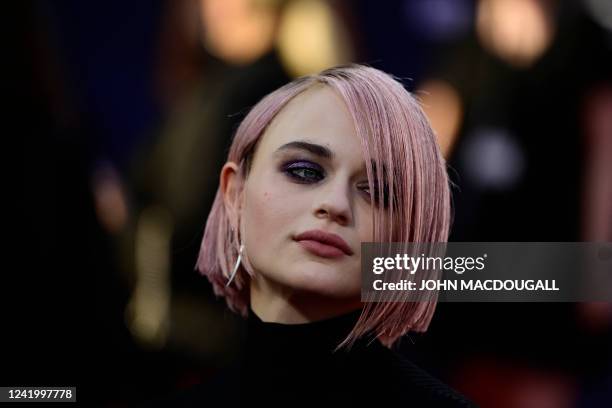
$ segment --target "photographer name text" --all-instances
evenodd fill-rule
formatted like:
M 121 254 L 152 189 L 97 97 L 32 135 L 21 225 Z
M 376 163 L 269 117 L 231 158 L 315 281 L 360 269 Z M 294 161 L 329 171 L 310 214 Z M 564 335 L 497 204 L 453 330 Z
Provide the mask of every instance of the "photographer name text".
M 420 285 L 416 282 L 404 279 L 396 282 L 386 282 L 379 279 L 373 281 L 373 289 L 376 291 L 467 291 L 559 291 L 556 280 L 497 280 L 493 279 L 479 280 L 439 280 L 433 279 L 420 281 Z

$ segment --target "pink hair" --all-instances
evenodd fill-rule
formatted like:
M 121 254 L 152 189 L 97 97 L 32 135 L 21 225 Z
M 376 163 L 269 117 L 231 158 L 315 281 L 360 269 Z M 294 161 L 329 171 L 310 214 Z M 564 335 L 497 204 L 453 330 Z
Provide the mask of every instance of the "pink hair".
M 397 80 L 382 71 L 366 66 L 353 64 L 329 69 L 316 74 L 298 78 L 266 96 L 250 111 L 237 130 L 227 159 L 240 165 L 242 181 L 248 176 L 250 161 L 256 145 L 268 125 L 284 106 L 296 96 L 316 83 L 323 83 L 335 90 L 344 101 L 353 119 L 357 135 L 360 137 L 373 201 L 383 202 L 373 214 L 375 242 L 434 243 L 447 241 L 450 223 L 450 191 L 445 162 L 441 154 L 432 129 L 418 102 Z M 253 270 L 245 257 L 231 286 L 225 286 L 238 257 L 239 240 L 238 222 L 229 218 L 219 189 L 207 222 L 196 268 L 209 279 L 217 296 L 224 296 L 230 309 L 245 316 L 248 312 L 249 298 L 248 283 Z M 339 347 L 350 344 L 368 333 L 374 333 L 388 348 L 409 331 L 426 331 L 437 305 L 435 299 L 403 302 L 400 298 L 378 302 L 368 299 L 355 326 Z

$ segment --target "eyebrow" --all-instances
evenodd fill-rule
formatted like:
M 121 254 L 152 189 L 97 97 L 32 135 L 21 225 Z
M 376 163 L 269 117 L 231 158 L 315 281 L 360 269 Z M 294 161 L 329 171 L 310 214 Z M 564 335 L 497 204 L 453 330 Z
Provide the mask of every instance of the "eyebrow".
M 324 146 L 317 144 L 307 142 L 303 141 L 295 141 L 284 144 L 276 150 L 278 151 L 296 149 L 301 150 L 305 150 L 313 154 L 323 158 L 330 159 L 334 158 L 334 153 L 328 148 Z

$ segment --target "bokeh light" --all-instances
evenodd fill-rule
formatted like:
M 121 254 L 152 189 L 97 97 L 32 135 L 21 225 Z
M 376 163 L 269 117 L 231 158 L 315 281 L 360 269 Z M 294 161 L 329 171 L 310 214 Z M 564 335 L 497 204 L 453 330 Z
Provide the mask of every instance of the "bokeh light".
M 458 134 L 462 119 L 463 113 L 463 109 L 461 99 L 457 90 L 449 83 L 442 80 L 433 79 L 425 82 L 421 85 L 417 93 L 422 103 L 423 108 L 436 134 L 442 152 L 445 157 L 449 156 Z
M 585 0 L 586 8 L 592 18 L 599 24 L 608 30 L 612 31 L 612 1 L 608 0 Z
M 261 0 L 201 0 L 201 13 L 203 29 L 202 37 L 204 45 L 211 54 L 231 63 L 241 65 L 247 64 L 255 60 L 267 52 L 274 43 L 276 2 Z
M 519 182 L 527 166 L 525 154 L 515 138 L 507 129 L 494 127 L 483 127 L 476 129 L 466 137 L 466 144 L 460 159 L 465 169 L 465 176 L 476 186 L 482 189 L 488 189 L 502 191 L 511 189 Z
M 313 73 L 332 66 L 348 62 L 352 59 L 352 50 L 347 32 L 327 2 L 320 0 L 297 0 L 288 5 L 283 15 L 279 32 L 278 47 L 283 62 L 292 76 L 298 76 Z
M 109 163 L 99 165 L 94 173 L 92 179 L 92 187 L 95 205 L 95 209 L 98 220 L 104 229 L 111 234 L 115 234 L 122 230 L 126 223 L 128 218 L 128 206 L 124 188 L 118 173 Z
M 170 240 L 173 228 L 172 218 L 169 212 L 160 206 L 145 208 L 138 221 L 138 228 L 136 232 L 136 282 L 132 297 L 126 309 L 127 324 L 135 338 L 146 347 L 153 348 L 160 348 L 165 344 L 169 330 L 170 298 Z
M 473 8 L 470 0 L 406 0 L 404 3 L 404 11 L 407 24 L 409 28 L 414 29 L 421 35 L 429 39 L 436 41 L 447 41 L 454 40 L 468 31 L 473 21 Z
M 541 56 L 550 44 L 554 33 L 554 26 L 552 18 L 548 13 L 543 2 L 532 0 L 480 0 L 477 9 L 476 29 L 480 41 L 487 50 L 512 65 L 518 67 L 528 67 Z

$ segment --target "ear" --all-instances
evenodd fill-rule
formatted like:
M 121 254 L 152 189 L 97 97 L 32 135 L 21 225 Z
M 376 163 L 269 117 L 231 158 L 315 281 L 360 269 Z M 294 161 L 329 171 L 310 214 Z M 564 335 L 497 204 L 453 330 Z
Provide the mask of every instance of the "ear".
M 238 165 L 234 162 L 227 162 L 223 167 L 220 174 L 220 187 L 223 198 L 225 209 L 233 228 L 237 229 L 237 223 L 240 207 L 240 201 L 242 186 L 240 178 Z

